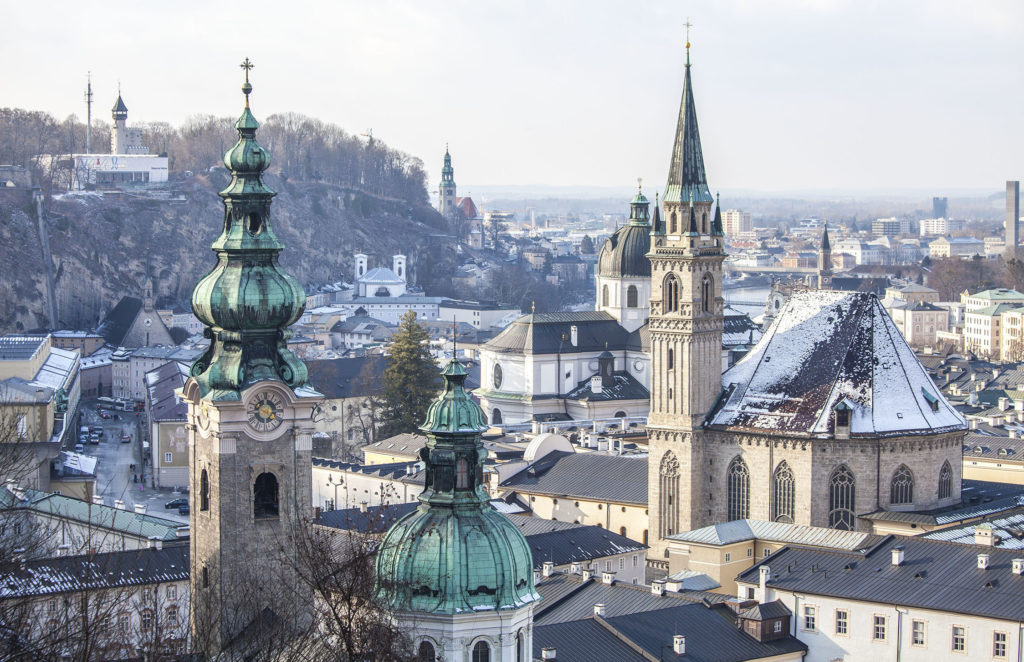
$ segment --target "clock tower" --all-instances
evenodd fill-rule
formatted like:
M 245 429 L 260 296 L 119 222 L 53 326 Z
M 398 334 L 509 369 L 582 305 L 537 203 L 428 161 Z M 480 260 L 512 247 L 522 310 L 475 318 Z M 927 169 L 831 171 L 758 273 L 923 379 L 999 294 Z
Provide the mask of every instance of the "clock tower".
M 312 410 L 322 397 L 307 385 L 307 367 L 287 348 L 288 329 L 303 313 L 305 296 L 302 286 L 277 264 L 283 246 L 274 233 L 269 212 L 273 193 L 261 179 L 271 159 L 256 139 L 258 124 L 249 109 L 249 59 L 244 64 L 246 106 L 235 125 L 239 138 L 223 159 L 233 178 L 220 194 L 226 208 L 221 232 L 212 245 L 218 264 L 196 285 L 191 304 L 210 341 L 209 349 L 194 363 L 182 393 L 188 405 L 191 527 L 191 623 L 195 650 L 204 654 L 215 655 L 246 627 L 260 628 L 264 618 L 286 627 L 309 624 L 312 597 L 298 577 L 297 537 L 311 518 L 311 470 Z

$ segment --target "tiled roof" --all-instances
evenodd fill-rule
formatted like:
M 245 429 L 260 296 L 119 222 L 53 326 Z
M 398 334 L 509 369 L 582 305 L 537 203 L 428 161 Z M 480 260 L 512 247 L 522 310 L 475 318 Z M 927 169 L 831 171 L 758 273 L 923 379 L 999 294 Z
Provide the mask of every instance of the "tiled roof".
M 115 552 L 31 560 L 19 565 L 8 564 L 0 579 L 0 599 L 29 596 L 39 596 L 99 589 L 120 588 L 170 582 L 188 581 L 190 571 L 189 544 L 166 545 L 163 549 L 148 548 Z
M 501 483 L 502 488 L 523 492 L 570 498 L 575 497 L 619 503 L 646 504 L 648 500 L 648 461 L 646 457 L 619 456 L 596 453 L 567 454 L 555 452 L 548 455 L 533 465 Z
M 834 433 L 834 408 L 843 401 L 852 408 L 850 435 L 929 434 L 966 429 L 966 421 L 946 401 L 875 296 L 861 293 L 826 291 L 806 291 L 793 293 L 761 341 L 741 360 L 722 375 L 723 397 L 709 424 L 717 427 L 825 437 Z
M 757 585 L 760 565 L 771 567 L 770 587 L 780 590 L 845 599 L 913 607 L 1015 621 L 1024 621 L 1024 576 L 1011 573 L 1012 560 L 1020 555 L 1016 550 L 972 546 L 914 537 L 892 536 L 865 553 L 819 550 L 787 546 L 767 559 L 740 574 L 736 580 Z M 904 562 L 898 566 L 891 564 L 891 550 L 898 546 L 904 547 Z M 989 554 L 989 567 L 985 570 L 978 569 L 978 553 Z

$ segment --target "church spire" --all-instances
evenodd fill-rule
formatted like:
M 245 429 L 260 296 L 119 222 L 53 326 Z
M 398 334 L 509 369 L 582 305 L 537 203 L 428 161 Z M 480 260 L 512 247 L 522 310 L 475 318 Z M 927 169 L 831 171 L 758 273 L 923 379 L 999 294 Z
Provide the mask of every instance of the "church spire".
M 720 194 L 716 194 L 716 206 L 712 226 L 712 236 L 724 236 L 724 230 L 722 220 L 720 198 Z
M 687 21 L 686 63 L 685 68 L 684 83 L 664 200 L 667 203 L 684 204 L 691 193 L 695 203 L 711 203 L 713 199 L 708 189 L 693 95 L 691 76 L 689 30 L 692 24 Z
M 229 186 L 218 194 L 224 199 L 225 213 L 221 235 L 210 245 L 217 255 L 217 264 L 197 285 L 192 296 L 193 311 L 206 327 L 205 334 L 210 340 L 209 348 L 192 366 L 191 374 L 199 385 L 201 397 L 232 400 L 251 384 L 265 380 L 279 380 L 293 388 L 307 384 L 306 366 L 286 346 L 291 333 L 287 328 L 301 316 L 305 306 L 305 294 L 301 285 L 278 265 L 278 255 L 283 247 L 273 230 L 270 217 L 270 203 L 276 193 L 263 183 L 262 174 L 270 164 L 269 154 L 257 143 L 256 134 L 259 125 L 249 109 L 248 98 L 253 88 L 247 78 L 252 65 L 247 58 L 242 67 L 247 75 L 242 90 L 246 97 L 246 105 L 235 125 L 240 138 L 222 159 L 232 176 Z

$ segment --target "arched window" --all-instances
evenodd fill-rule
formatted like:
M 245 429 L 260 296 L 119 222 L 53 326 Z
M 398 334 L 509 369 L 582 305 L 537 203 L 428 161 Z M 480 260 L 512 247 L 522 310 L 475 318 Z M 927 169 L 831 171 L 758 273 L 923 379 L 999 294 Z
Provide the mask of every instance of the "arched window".
M 417 662 L 436 662 L 436 654 L 434 646 L 428 641 L 424 640 L 419 645 L 417 652 Z
M 712 278 L 709 274 L 705 274 L 702 280 L 701 303 L 702 312 L 707 313 L 710 311 L 710 304 L 713 291 Z
M 840 465 L 831 473 L 829 481 L 829 519 L 828 524 L 830 528 L 842 530 L 853 530 L 855 525 L 855 477 L 846 465 Z
M 626 411 L 620 410 L 613 415 L 614 418 L 625 418 L 627 415 Z
M 275 518 L 279 516 L 278 484 L 276 476 L 268 472 L 264 472 L 258 476 L 254 484 L 254 518 Z
M 950 498 L 952 494 L 952 471 L 950 463 L 946 461 L 941 468 L 939 473 L 938 496 L 939 500 Z
M 793 523 L 795 510 L 795 481 L 793 473 L 787 462 L 781 461 L 774 473 L 774 487 L 775 497 L 773 519 L 778 522 Z
M 905 465 L 900 465 L 894 474 L 891 483 L 891 489 L 890 504 L 895 505 L 913 504 L 913 495 L 914 481 L 913 476 L 909 468 Z
M 502 424 L 502 414 L 499 408 L 495 408 L 492 410 L 491 423 L 497 425 Z
M 679 299 L 679 282 L 674 275 L 670 273 L 665 278 L 663 286 L 663 310 L 667 313 L 678 311 Z
M 460 457 L 456 462 L 456 489 L 467 489 L 469 486 L 469 464 L 466 458 Z
M 472 650 L 472 662 L 490 662 L 490 646 L 484 641 L 478 641 L 474 646 Z
M 638 307 L 638 291 L 635 285 L 630 285 L 627 290 L 627 307 L 634 308 Z
M 627 535 L 627 529 L 624 525 L 623 527 L 620 527 L 620 535 L 624 536 L 625 538 Z
M 669 451 L 662 458 L 659 471 L 659 493 L 660 497 L 659 510 L 659 537 L 666 537 L 675 533 L 678 521 L 679 505 L 679 480 L 680 474 L 678 461 L 673 453 Z
M 708 217 L 707 212 L 703 212 L 702 217 L 701 230 L 702 234 L 708 234 L 707 225 L 707 221 Z
M 610 300 L 609 289 L 608 285 L 604 285 L 602 289 L 602 306 L 610 306 Z
M 670 214 L 669 234 L 677 234 L 677 215 L 675 211 Z
M 741 457 L 737 456 L 731 462 L 728 469 L 728 520 L 730 521 L 749 518 L 750 487 L 749 470 Z
M 526 655 L 526 638 L 524 633 L 521 629 L 516 636 L 516 644 L 517 648 L 516 653 L 516 662 L 529 662 Z
M 205 468 L 201 471 L 200 480 L 200 511 L 206 511 L 209 509 L 209 483 L 207 470 Z

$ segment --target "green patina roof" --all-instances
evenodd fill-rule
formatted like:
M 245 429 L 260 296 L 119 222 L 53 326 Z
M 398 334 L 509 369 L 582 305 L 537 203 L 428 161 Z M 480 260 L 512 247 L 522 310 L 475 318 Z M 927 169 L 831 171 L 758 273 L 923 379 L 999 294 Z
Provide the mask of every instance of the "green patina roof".
M 684 204 L 691 199 L 696 203 L 711 203 L 713 199 L 708 189 L 693 95 L 689 61 L 685 68 L 684 83 L 667 184 L 662 200 L 666 203 Z
M 417 509 L 391 526 L 379 548 L 376 564 L 378 591 L 394 610 L 447 614 L 517 608 L 538 599 L 533 582 L 533 558 L 523 533 L 510 520 L 490 507 L 483 483 L 483 464 L 486 454 L 479 436 L 487 428 L 482 411 L 465 391 L 466 370 L 454 358 L 443 371 L 444 391 L 431 406 L 421 429 L 429 439 L 419 455 L 426 465 L 425 487 Z
M 263 183 L 262 174 L 270 165 L 270 155 L 257 143 L 256 134 L 259 125 L 249 109 L 248 96 L 253 87 L 247 81 L 243 88 L 247 104 L 235 125 L 239 136 L 234 146 L 225 153 L 223 161 L 232 174 L 231 183 L 219 194 L 224 200 L 225 214 L 221 233 L 211 245 L 217 256 L 217 265 L 196 285 L 192 297 L 193 312 L 207 327 L 205 333 L 211 340 L 209 348 L 192 366 L 191 374 L 200 387 L 200 396 L 215 399 L 236 399 L 248 385 L 268 379 L 279 380 L 294 388 L 304 385 L 307 380 L 306 366 L 285 346 L 291 333 L 287 328 L 300 318 L 305 306 L 305 293 L 299 282 L 278 265 L 278 255 L 283 247 L 273 230 L 270 217 L 270 204 L 275 192 Z

